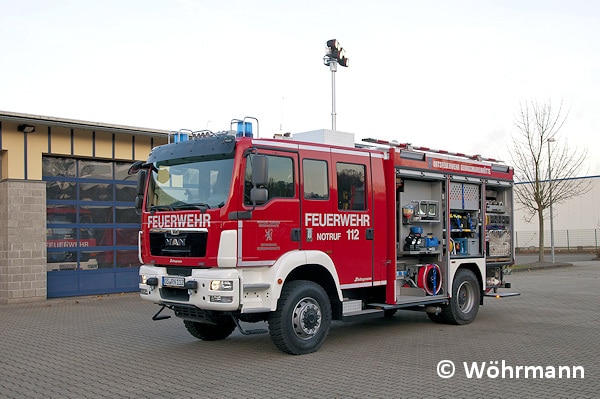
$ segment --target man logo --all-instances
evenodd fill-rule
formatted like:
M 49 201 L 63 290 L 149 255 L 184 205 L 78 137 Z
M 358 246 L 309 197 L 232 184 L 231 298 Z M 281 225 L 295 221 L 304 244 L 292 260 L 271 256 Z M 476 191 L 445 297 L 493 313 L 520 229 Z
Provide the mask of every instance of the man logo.
M 186 245 L 186 239 L 184 238 L 166 238 L 165 241 L 165 245 L 168 246 L 177 247 L 181 247 Z

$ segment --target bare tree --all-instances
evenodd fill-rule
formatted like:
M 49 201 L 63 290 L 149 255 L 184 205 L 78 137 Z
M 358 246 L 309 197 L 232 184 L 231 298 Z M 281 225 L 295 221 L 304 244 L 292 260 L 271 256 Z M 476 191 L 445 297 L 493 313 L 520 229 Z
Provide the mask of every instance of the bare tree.
M 568 113 L 563 114 L 562 101 L 558 109 L 553 109 L 550 101 L 541 104 L 533 100 L 520 104 L 520 113 L 514 123 L 518 130 L 517 138 L 513 136 L 514 146 L 511 157 L 515 173 L 515 180 L 519 183 L 515 187 L 515 201 L 527 211 L 527 222 L 537 215 L 539 231 L 539 261 L 544 262 L 544 211 L 554 204 L 562 203 L 569 199 L 584 194 L 590 190 L 590 183 L 581 179 L 576 179 L 580 174 L 587 155 L 587 148 L 580 152 L 571 150 L 568 145 L 568 141 L 561 141 L 558 134 L 567 119 Z

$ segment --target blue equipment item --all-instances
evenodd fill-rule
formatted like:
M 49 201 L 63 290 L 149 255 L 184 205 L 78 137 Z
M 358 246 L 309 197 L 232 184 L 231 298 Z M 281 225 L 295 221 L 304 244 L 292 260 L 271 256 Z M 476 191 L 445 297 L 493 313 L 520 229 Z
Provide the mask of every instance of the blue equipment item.
M 417 234 L 421 235 L 423 231 L 422 227 L 418 226 L 413 226 L 410 228 L 410 232 L 416 235 Z

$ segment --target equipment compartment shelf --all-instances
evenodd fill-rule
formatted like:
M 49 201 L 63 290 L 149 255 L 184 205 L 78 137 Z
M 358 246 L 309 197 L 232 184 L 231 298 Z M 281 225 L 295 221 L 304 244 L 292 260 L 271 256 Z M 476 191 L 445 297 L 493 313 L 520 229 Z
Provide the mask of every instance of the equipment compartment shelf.
M 406 205 L 402 207 L 402 223 L 405 225 L 409 225 L 415 223 L 440 223 L 439 210 L 439 201 L 433 200 L 412 200 Z
M 404 255 L 424 255 L 435 254 L 439 254 L 442 252 L 439 250 L 434 250 L 432 251 L 399 251 L 399 254 Z
M 403 225 L 411 225 L 421 223 L 439 223 L 440 221 L 441 220 L 422 219 L 418 220 L 420 219 L 414 220 L 416 219 L 412 219 L 409 221 L 403 221 Z

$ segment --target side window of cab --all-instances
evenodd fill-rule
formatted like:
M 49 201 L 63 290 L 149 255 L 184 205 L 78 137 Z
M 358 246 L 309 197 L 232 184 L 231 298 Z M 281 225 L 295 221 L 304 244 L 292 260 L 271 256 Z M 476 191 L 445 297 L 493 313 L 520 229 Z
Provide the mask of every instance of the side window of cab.
M 337 172 L 338 200 L 338 210 L 366 210 L 366 204 L 365 187 L 366 166 L 364 165 L 338 162 L 336 166 Z
M 267 202 L 274 198 L 295 198 L 295 192 L 294 169 L 292 157 L 273 155 L 266 155 L 268 162 L 268 182 L 265 187 L 268 191 L 268 197 Z M 244 184 L 244 204 L 248 206 L 252 206 L 250 192 L 253 187 L 252 180 L 252 162 L 254 155 L 252 154 L 247 157 Z
M 329 200 L 328 163 L 323 160 L 307 159 L 302 160 L 303 170 L 303 178 L 304 198 L 314 200 Z

